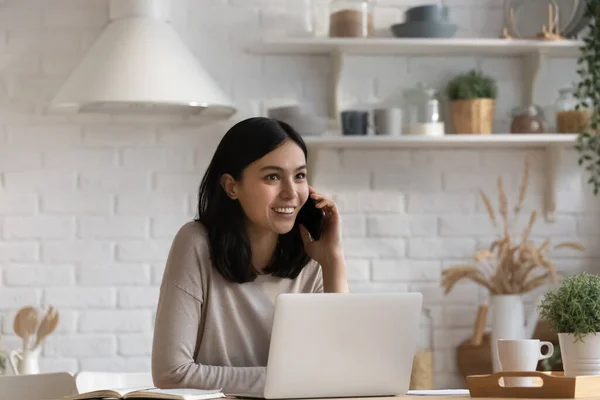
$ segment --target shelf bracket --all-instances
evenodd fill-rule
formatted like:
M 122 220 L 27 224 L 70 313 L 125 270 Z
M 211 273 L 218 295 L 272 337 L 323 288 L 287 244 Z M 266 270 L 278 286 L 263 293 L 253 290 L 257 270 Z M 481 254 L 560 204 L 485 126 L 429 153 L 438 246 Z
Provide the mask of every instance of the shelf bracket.
M 344 56 L 341 50 L 337 49 L 331 53 L 331 57 L 332 79 L 330 93 L 330 99 L 329 116 L 331 120 L 335 121 L 335 128 L 341 127 L 340 114 L 340 101 L 341 97 L 340 90 L 343 65 L 343 60 Z
M 546 56 L 539 50 L 536 50 L 524 55 L 523 64 L 523 81 L 524 87 L 522 93 L 522 105 L 525 106 L 533 104 L 539 105 L 539 103 L 535 101 L 541 97 L 536 96 L 536 88 L 538 88 L 537 82 L 538 82 L 541 72 L 545 66 L 545 60 Z
M 558 167 L 560 164 L 562 148 L 559 144 L 549 144 L 545 149 L 545 177 L 544 210 L 545 218 L 547 222 L 556 222 L 556 184 L 558 177 Z

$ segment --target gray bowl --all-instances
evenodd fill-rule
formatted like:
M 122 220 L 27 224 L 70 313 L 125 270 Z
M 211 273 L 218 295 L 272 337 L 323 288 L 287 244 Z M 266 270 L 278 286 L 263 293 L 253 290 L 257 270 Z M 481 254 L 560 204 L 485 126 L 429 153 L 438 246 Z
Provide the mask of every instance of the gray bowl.
M 405 22 L 427 21 L 446 22 L 448 19 L 448 7 L 446 6 L 434 4 L 428 5 L 423 5 L 410 8 L 405 11 Z
M 456 33 L 458 28 L 456 24 L 446 23 L 422 22 L 409 22 L 405 23 L 392 25 L 390 28 L 395 37 L 404 38 L 448 38 L 453 37 Z

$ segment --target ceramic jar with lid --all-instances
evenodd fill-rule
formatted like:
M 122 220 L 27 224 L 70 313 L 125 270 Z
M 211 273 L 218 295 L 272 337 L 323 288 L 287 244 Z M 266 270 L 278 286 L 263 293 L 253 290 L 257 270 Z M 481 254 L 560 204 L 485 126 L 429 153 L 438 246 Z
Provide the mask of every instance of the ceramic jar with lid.
M 558 133 L 579 133 L 584 130 L 589 122 L 589 111 L 582 109 L 576 109 L 579 102 L 574 94 L 574 90 L 570 88 L 564 88 L 559 90 L 559 95 L 554 105 L 556 116 L 556 125 Z
M 512 111 L 511 133 L 519 134 L 524 133 L 544 133 L 544 117 L 542 109 L 538 106 L 534 105 L 523 106 L 515 107 Z
M 445 125 L 443 121 L 438 92 L 422 83 L 418 83 L 415 87 L 404 92 L 403 107 L 403 134 L 429 136 L 442 136 L 445 132 Z
M 329 37 L 348 37 L 361 38 L 373 36 L 373 6 L 371 0 L 331 0 L 330 6 Z

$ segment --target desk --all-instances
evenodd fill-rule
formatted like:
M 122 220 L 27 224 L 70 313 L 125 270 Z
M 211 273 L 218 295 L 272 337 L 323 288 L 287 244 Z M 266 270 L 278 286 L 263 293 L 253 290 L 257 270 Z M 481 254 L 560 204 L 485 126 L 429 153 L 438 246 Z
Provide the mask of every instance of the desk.
M 360 397 L 340 398 L 324 399 L 322 398 L 306 399 L 303 400 L 402 400 L 400 399 L 409 400 L 458 400 L 475 399 L 467 395 L 434 395 L 430 396 L 416 395 L 408 395 L 404 396 L 391 396 L 369 397 Z M 600 392 L 598 396 L 588 397 L 584 397 L 577 399 L 546 399 L 549 400 L 600 400 Z M 488 397 L 479 399 L 492 400 L 520 400 L 522 399 L 510 398 L 500 398 L 502 397 L 495 398 Z
M 453 400 L 470 399 L 470 396 L 464 395 L 446 395 L 434 396 L 412 395 L 407 395 L 405 396 L 387 396 L 365 397 L 334 398 L 314 398 L 300 399 L 303 400 L 402 400 L 400 399 L 409 400 Z M 227 396 L 226 399 L 244 399 L 244 397 L 239 397 Z M 503 400 L 516 400 L 514 399 L 500 399 Z M 598 398 L 592 400 L 600 400 L 600 395 Z
M 302 399 L 305 400 L 402 400 L 459 400 L 474 399 L 466 395 L 455 395 L 425 396 L 407 395 L 405 396 L 389 396 L 367 397 L 334 398 L 329 399 L 319 398 L 314 398 Z M 487 400 L 520 400 L 513 398 L 493 398 L 480 398 Z M 600 400 L 600 394 L 597 396 L 581 398 L 579 400 Z M 228 396 L 223 399 L 243 399 L 240 397 L 236 397 Z M 575 400 L 573 399 L 550 399 L 553 400 Z M 62 399 L 53 399 L 56 400 L 64 400 Z

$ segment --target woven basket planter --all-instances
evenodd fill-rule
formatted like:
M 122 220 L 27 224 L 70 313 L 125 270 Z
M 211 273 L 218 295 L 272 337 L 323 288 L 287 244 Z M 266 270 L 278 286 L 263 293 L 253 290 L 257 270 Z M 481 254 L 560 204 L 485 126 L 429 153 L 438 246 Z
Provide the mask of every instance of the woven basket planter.
M 454 132 L 458 134 L 491 134 L 495 115 L 495 99 L 480 98 L 482 99 L 462 100 L 450 101 L 450 109 Z

